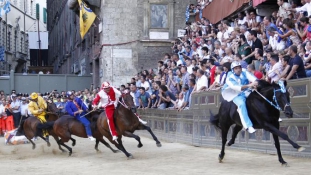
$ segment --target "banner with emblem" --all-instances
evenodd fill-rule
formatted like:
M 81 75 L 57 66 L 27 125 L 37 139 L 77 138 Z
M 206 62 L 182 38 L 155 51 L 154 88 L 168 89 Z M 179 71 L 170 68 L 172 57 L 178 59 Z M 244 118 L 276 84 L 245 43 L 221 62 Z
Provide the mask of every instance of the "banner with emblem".
M 86 34 L 93 23 L 96 17 L 95 13 L 90 9 L 84 1 L 80 0 L 77 1 L 79 1 L 80 13 L 80 34 L 82 39 L 84 38 L 85 34 Z
M 10 12 L 11 11 L 10 6 L 10 0 L 0 0 L 0 17 L 1 17 L 6 14 Z

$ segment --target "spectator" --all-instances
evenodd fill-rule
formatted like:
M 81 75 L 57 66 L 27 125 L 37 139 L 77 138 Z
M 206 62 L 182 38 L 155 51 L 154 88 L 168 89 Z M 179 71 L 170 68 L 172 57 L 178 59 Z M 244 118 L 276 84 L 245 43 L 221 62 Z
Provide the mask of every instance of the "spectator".
M 172 75 L 174 74 L 173 73 L 172 70 L 169 70 L 168 75 L 168 80 L 167 85 L 170 91 L 171 92 L 175 95 L 178 94 L 179 90 L 178 81 L 176 77 Z
M 251 53 L 251 48 L 249 44 L 248 44 L 245 36 L 244 35 L 240 35 L 239 47 L 235 47 L 239 50 L 235 50 L 235 52 L 239 54 L 243 58 L 247 56 Z M 250 62 L 247 62 L 247 64 L 250 64 Z
M 182 83 L 182 85 L 183 87 L 186 83 L 188 86 L 189 82 L 189 73 L 187 71 L 187 67 L 184 66 L 180 68 L 182 69 L 180 70 L 182 75 L 182 81 L 181 79 Z
M 286 78 L 288 74 L 290 71 L 290 64 L 289 66 L 290 57 L 286 55 L 285 55 L 282 60 L 282 68 L 283 70 L 280 76 L 282 78 Z
M 184 102 L 184 97 L 182 92 L 180 92 L 178 96 L 178 99 L 176 101 L 172 101 L 173 105 L 174 103 L 174 108 L 177 109 L 181 108 Z
M 307 12 L 307 16 L 310 16 L 311 14 L 311 4 L 310 0 L 304 0 L 305 2 L 305 3 L 302 7 L 298 7 L 294 9 L 290 9 L 293 11 L 300 12 Z
M 28 115 L 28 104 L 25 97 L 22 97 L 21 100 L 20 109 L 21 107 L 21 121 L 25 121 L 23 120 L 27 119 Z
M 12 100 L 10 108 L 11 107 L 14 123 L 14 127 L 17 128 L 18 128 L 18 127 L 20 123 L 21 116 L 20 109 L 20 101 L 17 100 L 17 96 L 14 94 L 11 95 Z
M 294 45 L 289 48 L 289 54 L 291 58 L 289 62 L 290 67 L 290 71 L 287 76 L 286 79 L 287 80 L 292 79 L 305 78 L 306 76 L 306 74 L 303 62 L 301 58 L 297 54 L 297 46 Z
M 265 29 L 265 34 L 267 39 L 269 40 L 270 36 L 270 34 L 267 29 L 269 28 L 273 28 L 276 32 L 278 30 L 276 25 L 275 24 L 270 21 L 272 21 L 272 17 L 270 16 L 265 16 L 263 22 Z M 273 33 L 272 37 L 274 35 Z
M 209 68 L 210 72 L 210 84 L 213 84 L 215 80 L 215 75 L 216 67 L 213 59 L 208 59 L 207 62 L 207 67 Z
M 140 87 L 140 97 L 139 95 L 140 107 L 138 108 L 143 108 L 145 109 L 150 107 L 151 101 L 150 96 L 148 92 L 146 92 L 144 87 Z
M 192 93 L 198 93 L 208 88 L 208 80 L 204 73 L 206 73 L 201 69 L 199 69 L 197 73 L 198 80 L 197 81 L 196 86 L 193 91 Z
M 130 93 L 133 98 L 134 102 L 134 103 L 137 108 L 140 107 L 140 94 L 141 96 L 140 90 L 138 90 L 135 83 L 132 83 L 130 87 L 130 91 L 131 91 Z
M 162 85 L 161 84 L 159 91 L 159 96 L 162 103 L 160 103 L 159 108 L 159 109 L 163 109 L 171 107 L 174 107 L 174 103 L 173 105 L 172 101 L 176 101 L 176 97 L 170 92 L 166 86 Z
M 289 12 L 290 6 L 290 4 L 286 2 L 283 1 L 285 0 L 277 0 L 277 4 L 279 5 L 279 10 L 277 16 L 279 16 L 278 22 L 279 21 L 289 17 L 290 11 Z M 277 24 L 278 26 L 278 23 Z
M 245 62 L 247 61 L 242 60 L 242 58 L 240 54 L 236 54 L 234 58 L 234 60 L 240 63 L 242 68 L 242 69 L 246 70 L 247 69 L 247 65 L 249 65 Z
M 295 26 L 293 20 L 291 20 L 287 18 L 283 20 L 283 25 L 285 28 L 287 32 L 283 35 L 279 32 L 278 31 L 274 32 L 279 35 L 278 36 L 284 39 L 288 37 L 289 37 L 290 41 L 294 44 L 297 45 L 301 43 L 301 41 L 299 37 L 297 32 L 294 29 Z
M 150 88 L 150 84 L 147 80 L 146 82 L 146 77 L 147 76 L 143 75 L 141 77 L 141 87 L 144 87 L 146 92 L 148 92 L 150 95 L 152 93 L 151 86 Z
M 266 81 L 271 82 L 278 82 L 281 77 L 280 78 L 282 71 L 282 66 L 279 62 L 279 60 L 277 56 L 272 56 L 270 59 L 270 64 L 271 66 L 269 71 L 267 72 Z
M 303 18 L 300 18 L 300 23 L 296 23 L 295 24 L 295 28 L 298 34 L 304 43 L 305 42 L 311 40 L 311 26 L 309 24 L 309 18 L 305 17 L 301 17 Z M 303 28 L 302 32 L 299 28 L 299 24 L 303 27 Z
M 244 57 L 243 60 L 245 60 L 248 64 L 252 63 L 252 62 L 255 58 L 254 56 L 256 52 L 255 53 L 256 49 L 260 49 L 263 50 L 263 46 L 261 41 L 257 38 L 257 32 L 255 30 L 251 30 L 253 31 L 250 31 L 250 38 L 253 42 L 252 47 L 252 53 L 249 55 Z
M 161 84 L 161 82 L 160 81 L 156 81 L 152 83 L 153 87 L 154 90 L 151 96 L 152 109 L 153 108 L 157 108 L 160 100 L 159 97 L 159 87 Z
M 191 59 L 187 58 L 186 60 L 187 72 L 190 74 L 192 74 L 192 69 L 194 66 L 193 67 Z
M 222 65 L 226 62 L 232 62 L 234 58 L 234 54 L 233 56 L 231 47 L 227 47 L 225 50 L 226 56 L 221 60 L 220 65 Z
M 253 64 L 249 64 L 247 67 L 247 71 L 254 75 L 257 79 L 262 79 L 263 78 L 263 74 L 259 71 L 255 70 L 255 66 Z

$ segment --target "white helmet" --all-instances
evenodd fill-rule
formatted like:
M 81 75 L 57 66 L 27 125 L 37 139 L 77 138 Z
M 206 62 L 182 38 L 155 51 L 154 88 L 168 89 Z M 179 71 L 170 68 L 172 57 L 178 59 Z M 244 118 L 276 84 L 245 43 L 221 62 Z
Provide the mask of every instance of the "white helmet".
M 231 70 L 233 71 L 234 68 L 238 66 L 241 66 L 240 62 L 236 61 L 233 61 L 231 64 Z

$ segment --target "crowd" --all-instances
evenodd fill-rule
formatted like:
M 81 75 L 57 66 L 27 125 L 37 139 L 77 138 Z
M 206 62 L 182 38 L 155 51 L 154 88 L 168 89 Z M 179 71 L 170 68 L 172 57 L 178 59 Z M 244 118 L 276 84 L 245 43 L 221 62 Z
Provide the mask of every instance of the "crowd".
M 236 19 L 230 20 L 224 20 L 217 24 L 211 24 L 208 19 L 200 16 L 200 21 L 192 21 L 188 16 L 200 13 L 201 8 L 192 4 L 187 7 L 185 34 L 184 36 L 176 39 L 173 44 L 171 53 L 165 53 L 163 58 L 158 63 L 157 68 L 142 71 L 132 78 L 130 83 L 121 86 L 121 89 L 130 89 L 135 101 L 136 106 L 140 108 L 154 108 L 165 109 L 167 108 L 180 110 L 188 108 L 192 94 L 204 91 L 217 90 L 221 89 L 226 81 L 227 74 L 231 71 L 231 62 L 237 61 L 241 64 L 243 69 L 255 75 L 258 79 L 262 79 L 271 82 L 276 82 L 281 79 L 286 80 L 311 77 L 311 23 L 311 4 L 310 0 L 297 1 L 293 0 L 289 3 L 282 0 L 276 1 L 280 9 L 267 16 L 258 16 L 255 10 L 250 10 L 238 13 Z M 198 0 L 198 4 L 207 2 Z

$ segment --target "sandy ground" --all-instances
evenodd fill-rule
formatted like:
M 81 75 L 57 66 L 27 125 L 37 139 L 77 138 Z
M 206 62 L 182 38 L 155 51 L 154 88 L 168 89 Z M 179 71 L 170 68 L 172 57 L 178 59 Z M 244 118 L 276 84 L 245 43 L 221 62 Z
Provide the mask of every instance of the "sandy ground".
M 73 155 L 69 158 L 67 153 L 61 153 L 58 149 L 54 140 L 51 140 L 52 147 L 47 147 L 42 140 L 36 141 L 37 145 L 36 149 L 32 150 L 30 144 L 11 146 L 13 145 L 4 145 L 4 139 L 0 137 L 0 175 L 17 175 L 21 174 L 25 175 L 29 174 L 36 175 L 54 174 L 61 175 L 69 174 L 73 175 L 88 174 L 92 175 L 103 174 L 120 174 L 124 175 L 151 174 L 179 174 L 191 175 L 198 174 L 205 174 L 212 175 L 216 174 L 245 175 L 261 174 L 268 175 L 278 174 L 283 175 L 305 175 L 310 174 L 311 159 L 284 156 L 285 161 L 289 162 L 289 167 L 281 167 L 275 155 L 252 152 L 246 152 L 235 150 L 227 149 L 224 163 L 218 163 L 218 159 L 219 149 L 215 149 L 195 147 L 182 144 L 162 142 L 162 147 L 158 148 L 153 140 L 146 138 L 142 138 L 143 148 L 137 148 L 137 142 L 133 139 L 127 138 L 123 138 L 125 148 L 134 155 L 134 159 L 128 160 L 123 153 L 113 153 L 101 144 L 99 147 L 101 152 L 97 153 L 94 149 L 94 144 L 86 139 L 77 138 L 77 144 L 73 149 Z

